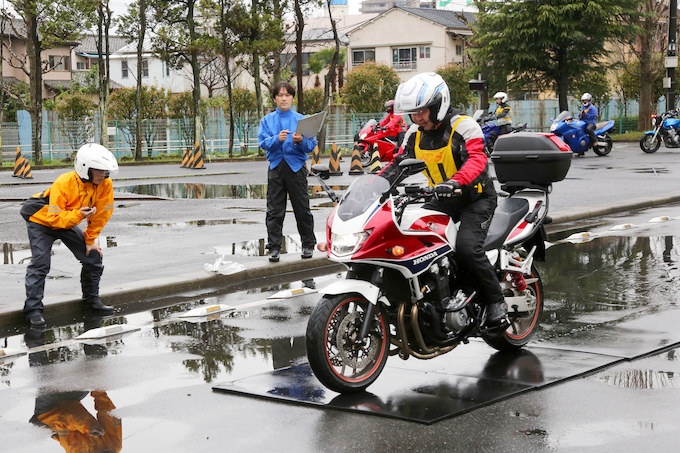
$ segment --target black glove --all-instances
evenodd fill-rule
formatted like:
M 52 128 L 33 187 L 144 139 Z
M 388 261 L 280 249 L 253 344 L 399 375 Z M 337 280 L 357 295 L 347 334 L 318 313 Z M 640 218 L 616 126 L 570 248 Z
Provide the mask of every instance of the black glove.
M 447 199 L 460 194 L 455 192 L 460 190 L 462 186 L 458 181 L 454 180 L 450 180 L 445 182 L 440 183 L 435 186 L 434 191 L 435 197 L 438 199 L 442 198 Z

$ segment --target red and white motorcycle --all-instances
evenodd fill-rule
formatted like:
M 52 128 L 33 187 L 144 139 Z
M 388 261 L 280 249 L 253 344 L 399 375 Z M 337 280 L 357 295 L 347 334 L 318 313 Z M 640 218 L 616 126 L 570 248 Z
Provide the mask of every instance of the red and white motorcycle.
M 425 169 L 424 161 L 406 158 L 399 165 L 401 174 L 392 185 L 380 175 L 363 175 L 354 180 L 327 221 L 327 257 L 348 267 L 346 278 L 321 290 L 322 298 L 313 311 L 307 324 L 306 343 L 309 362 L 316 377 L 329 389 L 342 393 L 362 391 L 377 379 L 390 355 L 430 359 L 450 351 L 471 337 L 479 337 L 498 350 L 518 349 L 527 344 L 536 332 L 543 307 L 543 286 L 533 261 L 545 259 L 545 223 L 549 223 L 548 198 L 552 182 L 563 179 L 571 163 L 571 151 L 560 139 L 551 134 L 520 133 L 499 137 L 493 157 L 497 176 L 508 196 L 500 199 L 485 244 L 489 260 L 494 266 L 509 309 L 510 325 L 492 328 L 486 325 L 486 305 L 455 260 L 457 225 L 446 214 L 422 208 L 422 203 L 433 196 L 432 187 L 398 186 L 404 179 Z M 323 176 L 328 170 L 319 165 L 317 171 Z

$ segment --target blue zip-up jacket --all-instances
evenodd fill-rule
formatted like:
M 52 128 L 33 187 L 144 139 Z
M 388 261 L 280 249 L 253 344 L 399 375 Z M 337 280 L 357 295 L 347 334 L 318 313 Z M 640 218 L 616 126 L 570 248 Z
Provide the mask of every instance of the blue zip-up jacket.
M 590 104 L 581 106 L 580 111 L 579 117 L 584 120 L 586 124 L 595 124 L 597 119 L 598 111 L 596 107 L 592 103 L 588 103 Z
M 266 151 L 266 157 L 269 162 L 269 168 L 274 170 L 284 159 L 294 172 L 299 171 L 305 163 L 308 157 L 307 154 L 312 152 L 317 145 L 317 141 L 315 137 L 309 138 L 304 137 L 300 143 L 294 144 L 292 138 L 297 126 L 298 121 L 305 116 L 292 110 L 282 111 L 277 108 L 274 112 L 267 114 L 261 121 L 258 133 L 258 138 L 259 146 Z M 290 132 L 284 142 L 280 142 L 278 136 L 281 131 L 287 128 Z

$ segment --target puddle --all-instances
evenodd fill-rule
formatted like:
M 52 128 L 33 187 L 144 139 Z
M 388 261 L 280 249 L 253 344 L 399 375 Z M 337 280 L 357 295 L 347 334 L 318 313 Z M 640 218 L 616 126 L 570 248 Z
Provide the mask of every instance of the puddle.
M 635 173 L 652 174 L 666 174 L 670 173 L 668 169 L 664 168 L 642 168 L 640 169 L 635 169 L 634 171 Z
M 31 255 L 30 244 L 26 243 L 2 243 L 3 259 L 3 264 L 27 264 L 30 262 L 32 254 Z M 118 242 L 115 236 L 100 236 L 100 244 L 102 248 L 112 248 L 118 246 Z M 67 251 L 67 247 L 59 240 L 54 242 L 52 249 L 52 255 L 54 255 L 54 251 L 62 249 Z
M 117 187 L 116 190 L 120 192 L 159 197 L 165 198 L 186 199 L 213 199 L 218 198 L 241 199 L 266 199 L 267 188 L 267 184 L 241 185 L 227 185 L 192 183 L 165 183 L 161 184 L 154 184 L 136 185 Z M 308 191 L 311 198 L 328 198 L 320 185 L 308 185 Z M 348 187 L 345 185 L 330 186 L 335 191 L 345 190 Z
M 131 225 L 138 226 L 156 227 L 165 228 L 183 228 L 189 226 L 197 226 L 199 227 L 216 225 L 235 224 L 257 224 L 261 222 L 238 219 L 219 219 L 215 220 L 201 220 L 181 222 L 155 223 L 134 223 Z
M 680 387 L 680 381 L 674 372 L 669 372 L 653 370 L 630 369 L 611 374 L 602 374 L 598 376 L 598 380 L 612 386 L 630 389 L 647 390 L 676 388 Z

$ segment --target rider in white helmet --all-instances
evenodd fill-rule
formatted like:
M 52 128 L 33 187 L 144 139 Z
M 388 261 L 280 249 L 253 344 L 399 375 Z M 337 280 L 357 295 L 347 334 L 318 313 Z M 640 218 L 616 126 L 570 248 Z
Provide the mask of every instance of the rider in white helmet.
M 45 279 L 50 269 L 50 258 L 53 242 L 59 238 L 83 265 L 80 278 L 84 307 L 108 314 L 114 312 L 113 307 L 103 304 L 99 297 L 99 283 L 103 271 L 102 254 L 97 238 L 113 213 L 113 187 L 110 175 L 118 171 L 118 165 L 113 154 L 100 144 L 89 143 L 78 149 L 74 164 L 75 170 L 60 175 L 48 189 L 33 196 L 24 203 L 20 212 L 26 221 L 32 257 L 26 273 L 26 298 L 23 312 L 31 326 L 38 327 L 46 325 L 42 314 Z M 84 233 L 78 226 L 85 219 L 87 224 Z
M 512 110 L 508 103 L 507 104 L 508 98 L 505 92 L 500 91 L 494 94 L 493 98 L 496 102 L 496 108 L 493 113 L 496 117 L 496 121 L 499 131 L 491 131 L 489 138 L 489 146 L 492 150 L 498 136 L 512 132 Z
M 435 73 L 422 73 L 401 84 L 398 88 L 395 98 L 395 112 L 409 114 L 413 124 L 406 133 L 399 152 L 393 161 L 382 170 L 380 175 L 391 181 L 397 176 L 399 162 L 405 158 L 415 158 L 424 160 L 427 167 L 424 172 L 430 185 L 434 187 L 435 198 L 423 206 L 445 213 L 460 223 L 456 244 L 458 264 L 470 272 L 481 300 L 488 304 L 487 321 L 490 325 L 498 325 L 506 319 L 507 309 L 495 272 L 482 248 L 497 202 L 497 195 L 487 169 L 487 158 L 483 150 L 484 146 L 482 129 L 474 119 L 451 108 L 449 90 L 442 77 Z
M 582 104 L 580 108 L 579 116 L 586 124 L 585 132 L 589 138 L 589 147 L 593 147 L 597 142 L 597 138 L 594 132 L 596 129 L 596 124 L 598 113 L 597 107 L 592 104 L 592 94 L 585 92 L 581 98 Z M 581 157 L 584 153 L 580 153 Z

